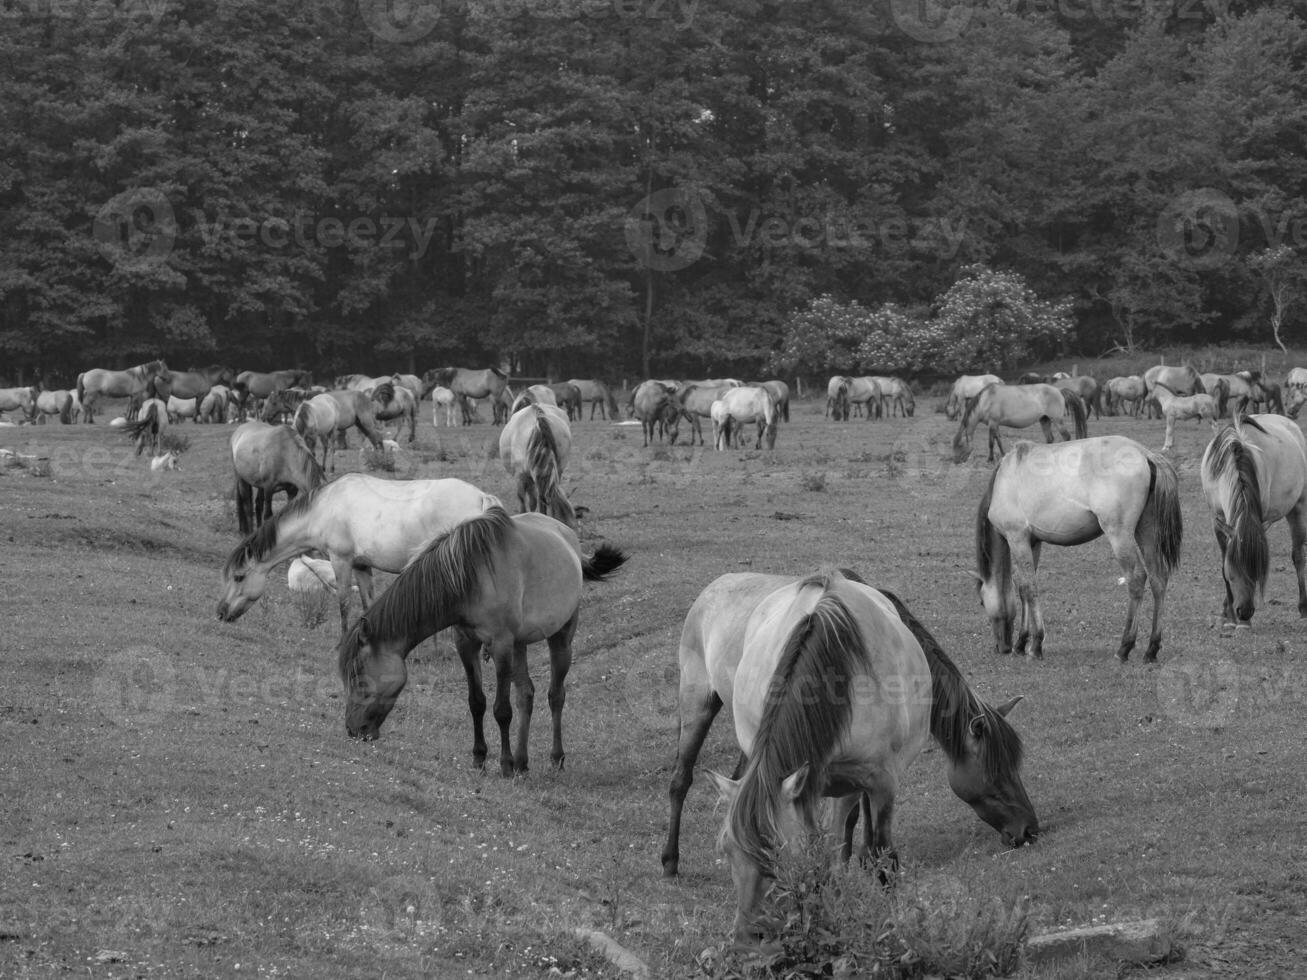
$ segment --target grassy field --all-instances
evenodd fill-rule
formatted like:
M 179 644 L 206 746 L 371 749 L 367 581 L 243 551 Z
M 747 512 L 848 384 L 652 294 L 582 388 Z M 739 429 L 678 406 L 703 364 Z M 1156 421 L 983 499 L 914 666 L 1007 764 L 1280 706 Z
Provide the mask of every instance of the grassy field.
M 0 468 L 0 552 L 4 557 L 0 786 L 0 976 L 613 977 L 615 970 L 571 931 L 599 928 L 641 957 L 658 977 L 695 976 L 701 954 L 728 941 L 734 898 L 727 870 L 712 849 L 721 818 L 706 779 L 697 780 L 687 803 L 680 880 L 663 880 L 659 867 L 676 733 L 676 644 L 685 611 L 705 584 L 726 571 L 806 572 L 824 563 L 848 564 L 906 599 L 984 697 L 1027 696 L 1011 717 L 1027 744 L 1025 782 L 1045 830 L 1037 845 L 1013 852 L 948 791 L 941 754 L 929 750 L 911 770 L 895 816 L 896 843 L 910 877 L 1009 899 L 1025 895 L 1038 928 L 1158 915 L 1183 933 L 1188 958 L 1156 975 L 1282 977 L 1299 968 L 1300 915 L 1307 892 L 1307 773 L 1301 762 L 1305 662 L 1285 526 L 1272 529 L 1272 578 L 1252 630 L 1229 636 L 1219 622 L 1221 583 L 1196 465 L 1208 432 L 1194 423 L 1176 435 L 1187 543 L 1170 599 L 1160 666 L 1114 662 L 1126 596 L 1106 543 L 1046 551 L 1040 577 L 1048 631 L 1044 663 L 994 656 L 971 576 L 973 512 L 989 472 L 981 454 L 960 468 L 944 460 L 954 427 L 923 400 L 914 420 L 825 422 L 820 402 L 799 403 L 772 451 L 715 453 L 683 446 L 642 449 L 639 428 L 578 422 L 567 484 L 574 503 L 586 505 L 583 547 L 605 538 L 633 555 L 612 581 L 587 586 L 565 714 L 566 771 L 548 769 L 548 712 L 538 697 L 529 777 L 514 781 L 473 770 L 463 678 L 447 637 L 412 654 L 409 684 L 376 743 L 348 739 L 334 663 L 335 614 L 297 600 L 279 579 L 259 606 L 230 626 L 215 619 L 219 566 L 237 541 L 224 427 L 185 426 L 191 445 L 177 473 L 153 474 L 106 425 L 0 429 L 0 446 L 48 458 L 48 471 Z M 495 455 L 497 429 L 433 430 L 427 413 L 414 446 L 401 452 L 394 478 L 458 475 L 507 498 L 511 487 Z M 700 765 L 729 772 L 735 756 L 729 712 L 722 713 Z M 1162 422 L 1106 418 L 1089 426 L 1161 446 Z M 1111 965 L 1082 961 L 1058 977 L 1116 976 Z M 546 658 L 532 651 L 533 677 L 543 685 Z M 341 471 L 361 467 L 353 450 L 338 455 Z

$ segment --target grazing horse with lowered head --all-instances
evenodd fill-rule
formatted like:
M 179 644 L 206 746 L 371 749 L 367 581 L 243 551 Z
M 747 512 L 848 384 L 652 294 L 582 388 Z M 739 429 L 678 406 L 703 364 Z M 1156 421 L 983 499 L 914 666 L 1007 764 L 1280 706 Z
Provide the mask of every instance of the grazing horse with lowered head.
M 575 529 L 577 524 L 576 515 L 563 490 L 561 483 L 572 442 L 570 426 L 565 413 L 559 407 L 537 403 L 524 407 L 512 415 L 502 430 L 499 441 L 499 454 L 506 470 L 515 479 L 517 496 L 523 511 L 544 513 Z
M 148 398 L 141 406 L 136 420 L 128 422 L 123 428 L 123 433 L 136 441 L 136 455 L 140 456 L 148 445 L 151 449 L 151 455 L 159 454 L 160 441 L 169 424 L 169 415 L 166 402 L 158 398 Z
M 648 447 L 655 434 L 661 441 L 665 432 L 669 433 L 671 442 L 675 443 L 679 430 L 680 406 L 673 391 L 664 382 L 656 380 L 645 380 L 634 390 L 632 397 L 632 408 L 634 416 L 641 422 L 644 439 L 643 447 Z
M 75 392 L 60 389 L 43 391 L 37 393 L 35 402 L 36 421 L 44 425 L 47 416 L 58 416 L 62 424 L 68 424 L 72 422 L 73 414 L 77 407 Z M 0 392 L 0 402 L 4 396 Z
M 619 415 L 619 407 L 616 399 L 609 387 L 604 382 L 594 379 L 569 379 L 566 383 L 574 386 L 579 390 L 581 400 L 590 404 L 590 418 L 592 421 L 597 406 L 603 419 L 617 419 Z
M 855 415 L 860 412 L 864 413 L 866 419 L 879 418 L 883 415 L 883 405 L 885 393 L 876 378 L 867 376 L 849 378 L 849 400 Z
M 399 419 L 397 435 L 402 435 L 402 430 L 406 421 L 410 430 L 409 440 L 411 444 L 415 439 L 418 404 L 417 398 L 409 388 L 396 384 L 392 379 L 388 378 L 381 382 L 371 391 L 370 395 L 376 420 L 382 422 Z
M 82 409 L 84 423 L 92 423 L 96 404 L 102 396 L 128 398 L 145 393 L 151 382 L 157 378 L 165 382 L 170 381 L 171 375 L 164 360 L 155 360 L 120 371 L 94 368 L 78 375 L 76 386 L 77 396 Z
M 463 424 L 468 425 L 472 422 L 467 399 L 491 398 L 494 425 L 507 420 L 508 414 L 499 406 L 499 396 L 507 384 L 508 376 L 502 371 L 494 367 L 478 370 L 456 367 L 446 367 L 428 370 L 423 376 L 423 383 L 443 386 L 453 391 L 463 409 Z
M 679 413 L 690 425 L 690 445 L 694 446 L 696 437 L 700 445 L 704 444 L 701 422 L 702 417 L 711 419 L 712 404 L 728 390 L 739 386 L 739 382 L 731 379 L 718 379 L 714 381 L 694 382 L 686 382 L 674 395 L 679 407 Z M 677 439 L 677 434 L 674 430 L 669 440 L 674 444 Z
M 1004 385 L 1003 379 L 991 373 L 981 375 L 962 375 L 955 382 L 945 403 L 945 416 L 951 422 L 959 419 L 969 400 L 975 397 L 987 386 L 993 384 Z
M 1151 393 L 1151 401 L 1159 407 L 1166 422 L 1163 452 L 1173 448 L 1175 421 L 1194 419 L 1209 421 L 1215 428 L 1219 415 L 1217 401 L 1213 395 L 1205 392 L 1189 395 L 1178 395 L 1168 385 L 1161 381 L 1155 381 Z
M 1069 441 L 1072 437 L 1063 420 L 1068 413 L 1074 419 L 1075 439 L 1085 438 L 1087 434 L 1086 410 L 1083 401 L 1072 391 L 1057 388 L 1050 384 L 1018 385 L 990 384 L 973 398 L 968 399 L 953 444 L 955 464 L 964 462 L 971 453 L 974 432 L 980 422 L 986 422 L 989 435 L 989 461 L 993 462 L 995 445 L 1000 455 L 1004 452 L 999 434 L 1001 424 L 1016 428 L 1024 428 L 1038 423 L 1042 428 L 1047 442 L 1054 442 L 1053 424 L 1055 420 L 1063 439 Z
M 1307 539 L 1307 442 L 1296 423 L 1279 415 L 1265 414 L 1236 418 L 1232 425 L 1219 429 L 1204 451 L 1200 467 L 1203 491 L 1212 512 L 1225 587 L 1223 614 L 1227 623 L 1246 627 L 1254 613 L 1257 595 L 1263 595 L 1269 572 L 1269 552 L 1266 528 L 1284 518 L 1290 529 L 1292 561 L 1297 579 L 1299 616 L 1307 618 L 1307 587 L 1304 580 Z
M 555 398 L 555 404 L 566 412 L 569 422 L 575 419 L 580 420 L 582 412 L 582 399 L 579 389 L 567 381 L 548 385 Z
M 770 394 L 776 407 L 777 419 L 788 423 L 790 419 L 789 411 L 790 405 L 790 388 L 785 382 L 775 379 L 758 382 L 748 382 L 742 387 L 749 387 L 762 388 Z
M 530 513 L 510 516 L 496 505 L 460 523 L 425 544 L 413 560 L 343 637 L 338 645 L 338 666 L 345 692 L 345 724 L 349 736 L 374 740 L 407 681 L 406 656 L 419 642 L 449 626 L 457 627 L 456 646 L 466 674 L 474 737 L 474 765 L 483 768 L 487 752 L 483 729 L 485 701 L 481 673 L 481 649 L 494 664 L 497 684 L 493 715 L 501 734 L 500 771 L 506 778 L 529 770 L 529 732 L 534 696 L 526 658 L 527 644 L 545 639 L 550 649 L 551 675 L 548 699 L 553 721 L 550 759 L 555 769 L 563 769 L 562 714 L 584 580 L 599 580 L 625 562 L 627 556 L 605 544 L 591 558 L 582 558 L 576 532 L 544 514 Z M 515 746 L 510 743 L 510 684 L 516 687 L 519 722 Z
M 271 372 L 242 371 L 237 375 L 232 387 L 240 414 L 240 418 L 243 422 L 251 410 L 257 410 L 259 404 L 274 392 L 293 387 L 308 388 L 313 385 L 312 372 L 295 368 Z
M 307 493 L 325 482 L 325 473 L 302 438 L 288 427 L 250 420 L 239 425 L 231 434 L 229 445 L 235 478 L 235 494 L 240 534 L 246 535 L 272 517 L 273 497 L 278 490 L 285 490 L 290 503 L 300 492 Z
M 821 795 L 837 797 L 835 829 L 843 835 L 842 856 L 848 858 L 860 800 L 870 817 L 865 830 L 873 856 L 893 859 L 892 816 L 900 778 L 932 734 L 948 757 L 950 786 L 1011 845 L 1025 844 L 1039 835 L 1038 821 L 1020 778 L 1021 741 L 1004 717 L 1016 700 L 996 710 L 977 698 L 934 639 L 897 598 L 870 588 L 850 572 L 827 572 L 800 579 L 752 573 L 726 574 L 709 585 L 691 607 L 681 634 L 678 750 L 670 789 L 671 817 L 662 859 L 665 876 L 678 873 L 680 818 L 695 761 L 713 720 L 725 701 L 732 703 L 736 734 L 745 761 L 739 781 L 709 773 L 729 805 L 721 838 L 737 893 L 736 936 L 744 940 L 753 937 L 755 913 L 782 850 L 816 833 L 816 804 Z
M 1178 565 L 1182 538 L 1182 523 L 1175 470 L 1166 459 L 1125 436 L 1105 436 L 1052 445 L 1019 441 L 995 469 L 978 508 L 976 523 L 977 581 L 981 601 L 990 622 L 997 654 L 1012 652 L 1014 628 L 1018 654 L 1030 643 L 1030 657 L 1043 658 L 1044 624 L 1035 582 L 1043 543 L 1071 547 L 1105 536 L 1124 574 L 1129 596 L 1125 624 L 1116 656 L 1124 662 L 1136 643 L 1138 611 L 1146 584 L 1152 589 L 1154 616 L 1144 662 L 1155 662 L 1161 641 L 1161 620 L 1169 579 Z
M 216 607 L 219 619 L 231 623 L 264 594 L 270 570 L 280 563 L 310 551 L 323 552 L 331 562 L 338 582 L 342 633 L 346 630 L 351 586 L 356 580 L 364 609 L 373 599 L 372 569 L 398 573 L 422 551 L 424 544 L 454 525 L 499 504 L 498 499 L 459 479 L 393 481 L 353 472 L 299 496 L 252 533 L 232 552 L 223 568 L 223 596 Z
M 774 449 L 777 429 L 777 411 L 775 401 L 766 389 L 759 387 L 740 387 L 723 390 L 719 397 L 722 407 L 721 412 L 729 418 L 728 431 L 751 422 L 757 425 L 757 437 L 755 449 L 761 449 L 765 438 L 768 449 Z

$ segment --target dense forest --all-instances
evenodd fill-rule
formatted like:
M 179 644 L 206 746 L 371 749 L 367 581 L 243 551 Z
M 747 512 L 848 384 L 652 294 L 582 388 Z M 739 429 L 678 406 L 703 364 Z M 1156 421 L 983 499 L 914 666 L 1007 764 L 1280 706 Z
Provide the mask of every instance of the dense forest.
M 174 366 L 205 362 L 372 371 L 498 361 L 531 375 L 752 373 L 765 367 L 813 300 L 929 312 L 970 267 L 1013 274 L 1037 296 L 1070 312 L 1069 352 L 1222 339 L 1302 340 L 1300 255 L 1307 244 L 1307 5 L 1301 2 L 1082 0 L 430 0 L 0 0 L 0 373 L 68 374 L 89 365 L 120 366 L 163 354 Z

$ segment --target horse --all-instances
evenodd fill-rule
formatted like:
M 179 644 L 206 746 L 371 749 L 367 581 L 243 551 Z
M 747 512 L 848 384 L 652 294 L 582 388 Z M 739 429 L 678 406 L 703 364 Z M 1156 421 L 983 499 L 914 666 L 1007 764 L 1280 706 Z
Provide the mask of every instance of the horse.
M 332 388 L 336 390 L 343 390 L 360 391 L 366 394 L 370 394 L 382 383 L 391 380 L 390 376 L 370 376 L 363 374 L 349 374 L 337 377 L 333 382 Z
M 968 401 L 976 396 L 986 387 L 992 384 L 1004 385 L 1003 380 L 997 376 L 992 374 L 982 375 L 962 375 L 954 383 L 945 405 L 945 416 L 950 421 L 955 421 L 960 417 Z
M 277 490 L 285 490 L 289 501 L 294 501 L 300 492 L 308 493 L 325 481 L 325 473 L 302 438 L 288 427 L 251 420 L 239 425 L 231 434 L 229 446 L 235 478 L 235 495 L 240 533 L 245 536 L 272 517 L 272 499 Z
M 373 402 L 368 395 L 360 391 L 330 390 L 309 400 L 314 401 L 318 398 L 329 398 L 336 403 L 336 416 L 335 431 L 338 448 L 347 448 L 346 432 L 350 428 L 357 428 L 369 441 L 374 449 L 381 450 L 383 437 L 378 428 Z
M 731 416 L 726 410 L 725 402 L 719 399 L 713 402 L 710 411 L 710 416 L 714 437 L 714 446 L 716 451 L 723 451 L 732 447 L 733 428 L 731 424 Z
M 1260 381 L 1260 387 L 1265 397 L 1249 403 L 1249 409 L 1255 413 L 1265 413 L 1286 414 L 1281 386 L 1277 383 L 1262 377 Z
M 303 402 L 297 408 L 293 417 L 292 426 L 294 432 L 302 438 L 311 452 L 315 452 L 320 441 L 322 449 L 322 466 L 325 470 L 331 454 L 331 468 L 334 472 L 334 455 L 332 451 L 334 438 L 340 418 L 338 403 L 326 393 Z M 265 420 L 269 414 L 268 407 L 280 393 L 265 403 Z
M 686 382 L 674 396 L 678 404 L 680 416 L 690 423 L 690 445 L 694 446 L 696 435 L 700 445 L 704 444 L 700 419 L 711 418 L 712 403 L 722 396 L 726 390 L 739 386 L 738 382 L 729 382 L 719 379 L 715 383 L 703 382 Z M 674 445 L 678 435 L 674 431 L 669 439 Z
M 232 384 L 240 414 L 241 421 L 245 420 L 249 408 L 253 407 L 276 391 L 298 386 L 307 388 L 313 385 L 312 372 L 294 368 L 266 373 L 249 371 L 239 373 Z M 250 405 L 250 399 L 254 400 L 255 405 Z
M 616 419 L 619 415 L 619 409 L 617 401 L 611 390 L 604 382 L 594 379 L 569 379 L 566 383 L 574 386 L 579 390 L 581 401 L 590 403 L 590 418 L 592 421 L 597 406 L 603 419 Z
M 442 409 L 445 419 L 444 425 L 449 427 L 454 425 L 454 409 L 457 399 L 451 389 L 437 385 L 432 387 L 431 393 L 433 404 L 433 425 L 439 428 Z
M 292 424 L 296 412 L 301 405 L 311 397 L 305 388 L 284 388 L 273 392 L 264 399 L 258 414 L 262 422 Z
M 82 406 L 83 420 L 87 423 L 93 423 L 94 408 L 101 396 L 128 398 L 144 392 L 152 379 L 161 378 L 165 381 L 170 380 L 171 375 L 164 360 L 154 360 L 121 371 L 93 368 L 78 375 L 76 387 L 79 402 Z
M 324 591 L 334 595 L 338 592 L 335 574 L 330 561 L 324 560 L 301 554 L 290 562 L 287 573 L 287 585 L 291 591 L 305 593 Z
M 388 378 L 377 385 L 370 393 L 375 418 L 379 421 L 399 420 L 397 436 L 402 434 L 403 426 L 407 420 L 410 430 L 409 443 L 414 442 L 415 436 L 418 402 L 412 391 L 403 385 L 397 385 L 393 380 Z
M 200 402 L 196 417 L 196 422 L 219 423 L 226 423 L 228 406 L 236 401 L 230 387 L 220 384 L 215 384 Z
M 994 470 L 978 508 L 976 522 L 977 589 L 990 624 L 997 654 L 1010 654 L 1015 625 L 1018 654 L 1029 644 L 1031 659 L 1043 657 L 1044 624 L 1035 582 L 1042 544 L 1079 545 L 1105 535 L 1124 576 L 1129 594 L 1125 624 L 1116 656 L 1124 663 L 1137 640 L 1136 618 L 1146 583 L 1153 593 L 1153 619 L 1144 662 L 1155 662 L 1161 642 L 1161 619 L 1169 580 L 1178 564 L 1183 534 L 1176 472 L 1168 460 L 1123 436 L 1103 436 L 1049 446 L 1020 440 Z
M 1154 408 L 1158 409 L 1158 418 L 1164 415 L 1156 399 L 1156 385 L 1160 383 L 1174 394 L 1184 396 L 1207 393 L 1200 376 L 1192 365 L 1176 366 L 1155 365 L 1146 370 L 1143 376 L 1147 391 L 1146 408 L 1148 417 L 1152 419 Z
M 534 695 L 526 658 L 527 644 L 545 639 L 550 649 L 551 677 L 548 698 L 552 716 L 551 763 L 556 770 L 565 767 L 561 720 L 565 699 L 564 681 L 569 670 L 584 580 L 600 580 L 627 560 L 622 552 L 604 544 L 591 558 L 582 558 L 576 532 L 546 515 L 532 512 L 511 517 L 497 505 L 450 528 L 424 547 L 374 604 L 370 605 L 338 644 L 338 667 L 345 691 L 345 725 L 351 738 L 375 739 L 406 682 L 406 656 L 419 642 L 451 625 L 457 628 L 456 646 L 466 675 L 474 736 L 473 761 L 483 768 L 487 752 L 483 731 L 485 700 L 481 681 L 480 650 L 495 664 L 497 687 L 493 713 L 501 734 L 500 768 L 502 776 L 525 775 L 529 769 L 528 743 Z M 519 722 L 516 744 L 510 748 L 510 683 L 516 687 Z
M 743 387 L 751 387 L 762 388 L 770 394 L 776 407 L 778 421 L 790 422 L 789 414 L 790 392 L 789 386 L 785 382 L 773 379 L 759 382 L 749 382 Z
M 669 433 L 673 445 L 679 432 L 680 406 L 675 396 L 665 383 L 655 380 L 645 380 L 634 390 L 632 397 L 632 407 L 634 416 L 641 421 L 644 440 L 643 447 L 648 447 L 655 433 L 661 441 L 665 431 Z
M 179 398 L 175 395 L 170 395 L 167 401 L 167 407 L 170 423 L 176 424 L 183 418 L 197 419 L 198 413 L 198 398 Z
M 1059 389 L 1074 391 L 1080 398 L 1086 407 L 1086 416 L 1091 410 L 1096 419 L 1101 419 L 1102 412 L 1101 397 L 1101 388 L 1096 379 L 1088 375 L 1067 375 L 1063 377 L 1056 377 L 1052 384 Z
M 829 378 L 827 390 L 826 417 L 830 417 L 837 421 L 847 421 L 850 413 L 849 390 L 850 378 L 836 375 Z
M 774 449 L 777 425 L 777 408 L 771 395 L 766 389 L 759 387 L 727 388 L 721 392 L 722 413 L 730 418 L 729 429 L 754 421 L 757 427 L 755 450 L 761 449 L 765 437 L 768 449 Z
M 171 372 L 171 395 L 181 399 L 195 399 L 197 406 L 216 384 L 232 385 L 236 377 L 235 370 L 227 366 L 215 364 L 205 368 L 192 368 L 184 372 Z
M 423 376 L 424 384 L 440 385 L 449 388 L 459 398 L 464 414 L 463 421 L 465 425 L 471 423 L 471 416 L 468 411 L 466 399 L 491 398 L 495 425 L 507 420 L 498 404 L 498 397 L 507 383 L 508 377 L 503 371 L 493 367 L 481 370 L 447 367 L 428 370 Z
M 1049 384 L 1008 386 L 1000 383 L 986 386 L 978 395 L 967 400 L 960 424 L 953 443 L 955 464 L 964 462 L 971 454 L 973 433 L 980 422 L 987 422 L 989 434 L 989 463 L 994 461 L 994 448 L 996 444 L 1001 456 L 1004 452 L 999 435 L 1000 425 L 1021 428 L 1040 423 L 1047 442 L 1054 442 L 1052 422 L 1056 420 L 1063 439 L 1069 441 L 1072 437 L 1063 420 L 1066 414 L 1073 416 L 1076 439 L 1086 438 L 1087 432 L 1086 410 L 1083 402 L 1074 392 L 1057 388 Z
M 1111 415 L 1119 415 L 1127 412 L 1136 417 L 1140 414 L 1147 391 L 1144 379 L 1138 375 L 1113 377 L 1106 383 L 1104 399 L 1106 411 Z
M 33 414 L 37 422 L 45 424 L 47 416 L 58 416 L 61 424 L 67 424 L 71 422 L 76 403 L 75 394 L 67 390 L 60 389 L 43 391 L 36 394 Z M 0 393 L 0 399 L 3 399 L 3 393 Z
M 566 382 L 548 385 L 549 389 L 553 392 L 556 405 L 565 411 L 569 422 L 574 419 L 580 419 L 582 412 L 582 401 L 580 391 L 576 386 Z
M 148 444 L 151 448 L 153 455 L 158 454 L 161 438 L 169 423 L 169 416 L 166 402 L 158 398 L 149 398 L 142 404 L 136 420 L 127 422 L 123 427 L 124 434 L 136 441 L 136 455 L 140 456 Z
M 951 789 L 1012 845 L 1026 844 L 1039 834 L 1038 820 L 1020 778 L 1021 741 L 1004 717 L 1019 698 L 995 709 L 977 697 L 932 636 L 894 595 L 872 589 L 851 572 L 831 572 L 799 578 L 751 573 L 723 574 L 700 593 L 687 616 L 681 633 L 678 748 L 669 793 L 671 819 L 661 862 L 666 877 L 678 874 L 680 818 L 696 760 L 713 719 L 726 701 L 732 704 L 743 766 L 739 781 L 708 773 L 730 803 L 722 836 L 737 891 L 736 936 L 747 939 L 753 911 L 780 850 L 814 831 L 817 797 L 838 796 L 836 827 L 843 835 L 841 857 L 849 858 L 857 804 L 864 792 L 869 796 L 867 833 L 873 856 L 893 857 L 891 833 L 892 808 L 900 776 L 932 734 L 947 754 Z
M 1307 541 L 1307 443 L 1298 424 L 1280 415 L 1264 414 L 1239 418 L 1217 431 L 1203 453 L 1200 469 L 1203 491 L 1213 515 L 1216 540 L 1222 556 L 1222 574 L 1225 586 L 1223 612 L 1226 622 L 1247 627 L 1254 612 L 1256 595 L 1263 594 L 1269 571 L 1269 552 L 1266 529 L 1283 518 L 1287 520 L 1291 538 L 1291 553 L 1298 586 L 1300 617 L 1307 617 L 1307 587 L 1304 583 L 1304 546 Z
M 876 378 L 864 376 L 849 378 L 849 400 L 855 414 L 861 411 L 865 412 L 865 417 L 869 420 L 874 417 L 878 418 L 882 416 L 884 394 Z
M 539 404 L 557 407 L 556 395 L 549 386 L 541 384 L 533 384 L 524 389 L 521 393 L 514 398 L 509 407 L 509 417 L 524 407 L 534 404 Z
M 1210 421 L 1214 427 L 1219 416 L 1216 400 L 1212 395 L 1205 392 L 1184 396 L 1177 395 L 1169 386 L 1160 381 L 1155 381 L 1151 391 L 1151 399 L 1160 409 L 1166 421 L 1165 437 L 1163 451 L 1167 451 L 1173 448 L 1174 425 L 1177 420 L 1197 419 Z
M 311 551 L 323 552 L 331 562 L 338 582 L 342 633 L 347 629 L 350 589 L 356 578 L 365 610 L 373 599 L 372 569 L 398 573 L 423 550 L 424 543 L 464 520 L 500 504 L 498 499 L 459 479 L 393 481 L 353 472 L 302 494 L 249 535 L 234 549 L 222 569 L 223 595 L 216 608 L 219 619 L 231 623 L 263 595 L 270 570 L 283 561 Z
M 560 485 L 572 442 L 571 432 L 566 413 L 555 405 L 531 404 L 513 414 L 502 430 L 499 440 L 499 455 L 509 475 L 515 479 L 517 496 L 523 511 L 545 513 L 575 530 L 577 524 L 576 516 Z
M 1225 416 L 1230 398 L 1230 385 L 1225 376 L 1212 373 L 1204 373 L 1199 376 L 1203 384 L 1205 393 L 1211 395 L 1215 404 L 1216 418 L 1221 418 Z
M 1262 383 L 1262 377 L 1259 371 L 1242 371 L 1220 376 L 1227 386 L 1231 417 L 1245 414 L 1253 403 L 1267 401 L 1268 397 Z
M 898 414 L 904 417 L 913 417 L 915 413 L 915 398 L 909 384 L 897 376 L 891 376 L 883 379 L 877 379 L 885 393 L 886 400 L 891 403 L 891 414 Z

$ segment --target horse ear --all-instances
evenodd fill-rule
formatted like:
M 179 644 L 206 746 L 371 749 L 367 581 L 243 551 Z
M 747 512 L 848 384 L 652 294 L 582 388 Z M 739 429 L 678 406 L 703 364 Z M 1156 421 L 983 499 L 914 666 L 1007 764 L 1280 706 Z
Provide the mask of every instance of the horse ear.
M 809 764 L 805 762 L 799 769 L 792 773 L 783 780 L 781 790 L 786 799 L 792 801 L 796 799 L 802 794 L 808 778 L 810 770 Z
M 1018 695 L 1000 705 L 995 706 L 995 711 L 1001 716 L 1006 717 L 1011 709 L 1017 705 L 1024 697 L 1024 695 Z
M 739 786 L 739 781 L 731 779 L 711 770 L 707 770 L 706 774 L 719 793 L 719 802 L 729 804 L 733 801 L 738 794 Z
M 969 724 L 969 731 L 972 737 L 979 739 L 985 736 L 988 727 L 988 723 L 984 714 L 973 716 Z

